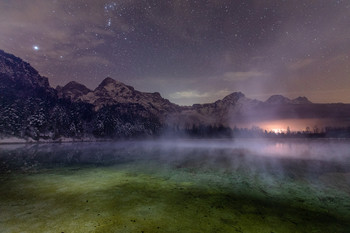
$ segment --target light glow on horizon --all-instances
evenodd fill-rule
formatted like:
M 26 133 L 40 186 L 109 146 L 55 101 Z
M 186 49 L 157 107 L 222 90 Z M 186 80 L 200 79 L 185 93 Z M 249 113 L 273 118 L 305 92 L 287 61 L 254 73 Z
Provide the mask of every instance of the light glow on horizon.
M 275 133 L 275 134 L 284 133 L 288 130 L 281 128 L 273 128 L 271 131 Z M 268 129 L 267 131 L 269 131 Z

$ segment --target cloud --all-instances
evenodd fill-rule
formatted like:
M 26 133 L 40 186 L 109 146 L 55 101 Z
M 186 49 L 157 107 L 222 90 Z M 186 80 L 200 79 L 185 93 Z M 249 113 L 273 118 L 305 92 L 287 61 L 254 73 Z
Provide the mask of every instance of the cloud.
M 175 92 L 169 95 L 170 100 L 177 103 L 177 104 L 184 105 L 191 105 L 195 103 L 211 103 L 223 98 L 228 95 L 232 93 L 232 90 L 224 89 L 216 91 L 198 92 L 200 91 L 183 91 Z
M 111 65 L 112 63 L 108 60 L 102 57 L 98 56 L 81 56 L 83 57 L 78 57 L 76 60 L 77 63 L 81 63 L 83 65 L 89 65 L 94 64 Z
M 41 73 L 50 77 L 50 82 L 61 85 L 73 78 L 90 86 L 94 86 L 107 75 L 117 78 L 140 90 L 153 92 L 157 91 L 177 102 L 187 103 L 214 101 L 234 91 L 242 91 L 248 96 L 298 91 L 305 95 L 314 89 L 335 89 L 349 85 L 349 58 L 345 53 L 349 45 L 350 32 L 348 2 L 342 0 L 336 4 L 332 1 L 316 2 L 301 4 L 296 8 L 295 3 L 287 1 L 277 5 L 277 0 L 266 1 L 252 0 L 239 7 L 235 1 L 227 0 L 190 1 L 134 0 L 105 1 L 87 0 L 56 0 L 52 1 L 38 0 L 25 1 L 17 0 L 0 0 L 0 48 L 29 62 Z M 349 93 L 336 94 L 342 102 L 349 98 Z M 41 46 L 39 51 L 33 51 L 33 45 Z
M 299 60 L 295 62 L 289 64 L 288 67 L 289 70 L 296 71 L 304 68 L 312 64 L 315 60 L 310 58 L 305 59 Z
M 209 93 L 199 93 L 196 91 L 182 91 L 180 92 L 176 92 L 169 95 L 170 97 L 174 99 L 191 98 L 204 98 L 209 96 Z
M 268 76 L 268 73 L 264 72 L 252 71 L 247 71 L 245 72 L 227 72 L 223 74 L 223 79 L 226 81 L 242 81 L 247 80 L 253 78 L 265 77 Z

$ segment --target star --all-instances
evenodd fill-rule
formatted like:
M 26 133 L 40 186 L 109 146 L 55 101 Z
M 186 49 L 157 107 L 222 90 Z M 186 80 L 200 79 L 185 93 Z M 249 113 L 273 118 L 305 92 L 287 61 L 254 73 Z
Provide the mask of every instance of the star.
M 140 89 L 160 91 L 167 97 L 173 92 L 192 89 L 222 93 L 224 89 L 241 91 L 248 95 L 255 95 L 262 99 L 270 93 L 299 93 L 306 96 L 313 96 L 313 101 L 328 101 L 321 92 L 314 92 L 305 86 L 306 80 L 323 90 L 336 89 L 343 86 L 349 87 L 350 58 L 346 57 L 346 49 L 350 46 L 346 36 L 350 33 L 348 23 L 350 4 L 345 0 L 321 1 L 311 4 L 306 0 L 301 0 L 291 7 L 288 1 L 218 1 L 187 0 L 179 1 L 150 0 L 132 1 L 103 0 L 75 1 L 67 5 L 66 1 L 35 0 L 42 6 L 39 12 L 34 4 L 26 4 L 24 8 L 22 1 L 0 1 L 0 23 L 0 39 L 0 48 L 25 59 L 43 74 L 53 73 L 51 81 L 54 85 L 63 85 L 71 81 L 73 72 L 77 72 L 77 80 L 92 88 L 98 85 L 102 78 L 111 72 L 111 77 L 130 84 L 138 83 L 139 79 L 146 80 L 140 85 Z M 236 79 L 235 75 L 245 72 L 249 75 L 257 71 L 270 74 L 261 78 L 254 77 L 243 81 Z M 194 98 L 173 99 L 176 103 L 189 104 L 196 102 L 216 100 L 216 97 Z M 343 92 L 334 91 L 335 98 L 339 98 L 339 102 L 348 102 L 350 98 L 350 90 L 345 96 Z M 169 82 L 169 86 L 161 86 L 159 79 Z M 282 82 L 290 84 L 286 88 Z

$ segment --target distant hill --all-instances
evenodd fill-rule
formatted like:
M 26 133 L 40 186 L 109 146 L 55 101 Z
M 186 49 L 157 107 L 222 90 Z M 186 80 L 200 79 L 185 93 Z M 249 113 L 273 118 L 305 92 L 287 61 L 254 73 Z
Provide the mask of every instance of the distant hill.
M 248 98 L 242 92 L 234 92 L 220 100 L 206 104 L 195 104 L 191 106 L 179 106 L 162 97 L 159 93 L 148 93 L 139 91 L 130 86 L 109 77 L 105 78 L 95 89 L 91 90 L 82 84 L 72 81 L 62 87 L 58 85 L 56 89 L 50 87 L 47 77 L 42 76 L 29 64 L 19 58 L 0 50 L 0 137 L 14 136 L 21 138 L 56 140 L 66 137 L 71 138 L 118 138 L 157 135 L 165 128 L 187 129 L 196 126 L 220 126 L 228 127 L 253 125 L 258 122 L 288 119 L 307 119 L 312 118 L 325 119 L 329 122 L 341 122 L 350 125 L 350 104 L 314 104 L 305 97 L 290 99 L 281 95 L 275 95 L 268 98 L 265 102 Z
M 276 104 L 280 105 L 287 104 L 311 104 L 311 102 L 305 97 L 299 97 L 292 100 L 288 98 L 281 95 L 274 95 L 270 97 L 265 101 L 265 103 L 272 104 Z

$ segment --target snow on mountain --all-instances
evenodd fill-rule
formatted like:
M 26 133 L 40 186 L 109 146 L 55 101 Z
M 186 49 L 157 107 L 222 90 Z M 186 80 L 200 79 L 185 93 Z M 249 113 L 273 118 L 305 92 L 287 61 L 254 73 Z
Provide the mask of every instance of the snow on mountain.
M 171 112 L 175 112 L 180 110 L 179 106 L 170 102 L 169 100 L 162 98 L 158 92 L 153 93 L 149 93 L 141 92 L 136 90 L 132 87 L 108 77 L 102 81 L 96 89 L 92 91 L 88 89 L 84 86 L 80 84 L 74 83 L 75 84 L 69 83 L 65 86 L 57 89 L 59 94 L 59 96 L 63 96 L 71 98 L 71 100 L 76 102 L 79 101 L 89 103 L 94 105 L 96 110 L 101 109 L 103 106 L 116 104 L 119 103 L 135 103 L 139 104 L 148 109 L 153 113 L 159 115 L 163 115 Z
M 157 117 L 148 109 L 137 103 L 115 101 L 112 105 L 103 105 L 96 109 L 88 102 L 76 101 L 93 92 L 81 84 L 72 81 L 63 87 L 57 87 L 57 90 L 50 87 L 47 78 L 43 77 L 33 68 L 29 64 L 18 58 L 10 54 L 0 51 L 0 138 L 22 138 L 26 141 L 31 140 L 40 141 L 44 140 L 47 141 L 60 140 L 63 138 L 72 138 L 79 139 L 88 137 L 103 138 L 115 138 L 152 135 L 159 131 L 161 125 Z M 95 90 L 97 97 L 105 98 L 107 99 L 112 97 L 114 91 L 112 86 L 114 82 L 108 79 Z
M 27 63 L 19 58 L 0 50 L 0 136 L 5 135 L 13 137 L 51 140 L 64 137 L 70 138 L 99 137 L 128 137 L 140 135 L 154 135 L 163 127 L 179 129 L 188 129 L 194 126 L 228 126 L 243 125 L 250 122 L 266 121 L 286 119 L 326 118 L 339 119 L 349 121 L 350 104 L 313 104 L 305 97 L 299 97 L 295 99 L 290 99 L 281 95 L 273 95 L 264 102 L 248 98 L 242 92 L 234 92 L 212 103 L 200 104 L 195 104 L 191 106 L 179 106 L 162 97 L 158 92 L 152 93 L 141 92 L 132 87 L 108 77 L 103 80 L 94 90 L 74 81 L 70 82 L 63 87 L 59 86 L 55 89 L 51 88 L 47 78 L 43 77 Z

